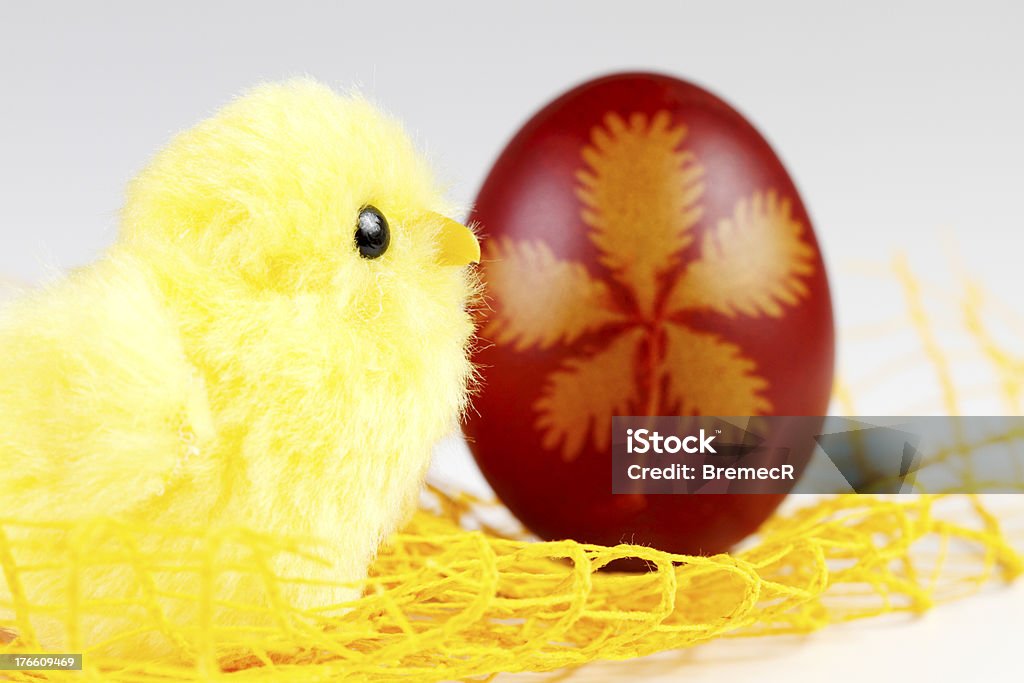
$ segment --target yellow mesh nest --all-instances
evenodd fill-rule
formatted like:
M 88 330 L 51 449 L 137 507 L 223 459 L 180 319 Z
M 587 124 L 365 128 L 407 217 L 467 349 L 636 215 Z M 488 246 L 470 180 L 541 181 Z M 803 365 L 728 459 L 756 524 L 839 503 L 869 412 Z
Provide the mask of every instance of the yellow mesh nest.
M 86 668 L 109 681 L 209 680 L 243 668 L 248 679 L 309 681 L 344 674 L 354 680 L 387 681 L 402 679 L 430 681 L 485 675 L 503 671 L 548 670 L 603 659 L 624 659 L 692 645 L 721 636 L 808 632 L 828 624 L 893 612 L 921 612 L 937 602 L 966 594 L 993 577 L 1011 579 L 1022 571 L 1022 558 L 1008 543 L 995 518 L 976 500 L 963 497 L 891 499 L 849 495 L 824 500 L 768 524 L 757 546 L 739 554 L 701 558 L 677 556 L 638 546 L 600 547 L 569 542 L 537 543 L 461 529 L 457 521 L 466 510 L 465 502 L 444 498 L 444 513 L 420 512 L 407 531 L 395 537 L 377 561 L 365 595 L 344 618 L 318 618 L 277 600 L 270 610 L 278 626 L 262 632 L 225 630 L 210 620 L 171 625 L 161 618 L 152 574 L 167 565 L 167 558 L 136 554 L 142 535 L 186 533 L 181 530 L 146 530 L 101 520 L 68 525 L 67 542 L 54 548 L 53 562 L 77 569 L 109 563 L 131 563 L 136 569 L 138 597 L 133 603 L 147 606 L 149 619 L 137 627 L 171 632 L 198 655 L 193 663 L 123 660 L 86 655 Z M 225 567 L 188 557 L 179 571 L 199 571 L 208 586 L 224 571 L 261 571 L 265 559 L 277 552 L 301 552 L 296 545 L 245 532 L 207 534 L 203 557 L 218 557 L 223 546 L 241 544 L 254 552 L 250 568 Z M 656 572 L 634 575 L 596 571 L 611 560 L 637 555 L 656 565 Z M 84 602 L 60 607 L 73 630 L 92 607 Z M 4 535 L 0 537 L 0 559 L 9 581 L 18 576 Z M 11 626 L 24 632 L 35 606 L 21 600 L 19 618 Z M 213 612 L 213 592 L 205 591 L 195 599 L 207 616 Z M 9 652 L 39 652 L 38 643 L 17 642 Z M 79 673 L 49 673 L 51 680 L 80 679 Z M 288 580 L 266 574 L 268 589 Z M 37 674 L 13 674 L 15 680 L 38 680 Z
M 279 588 L 298 578 L 277 576 L 267 569 L 275 553 L 317 554 L 316 544 L 261 535 L 245 530 L 216 531 L 130 527 L 111 520 L 83 520 L 60 525 L 35 525 L 19 519 L 0 520 L 0 567 L 13 593 L 14 618 L 0 626 L 21 635 L 0 652 L 40 652 L 29 623 L 34 615 L 45 614 L 64 620 L 72 643 L 82 637 L 82 624 L 90 613 L 109 611 L 110 606 L 72 598 L 67 605 L 32 605 L 19 588 L 21 576 L 41 568 L 17 566 L 13 559 L 26 536 L 15 532 L 30 525 L 53 544 L 50 568 L 65 567 L 71 582 L 94 566 L 124 565 L 134 570 L 125 608 L 140 610 L 139 631 L 156 630 L 168 635 L 193 657 L 148 661 L 85 654 L 86 680 L 150 681 L 231 679 L 286 681 L 324 680 L 427 681 L 489 676 L 499 672 L 544 671 L 605 659 L 627 659 L 725 637 L 808 632 L 834 623 L 896 612 L 919 613 L 939 602 L 967 595 L 991 579 L 1011 580 L 1024 570 L 1024 559 L 1011 542 L 1010 515 L 994 513 L 992 504 L 1020 502 L 1016 496 L 843 496 L 798 500 L 796 509 L 772 518 L 749 549 L 712 557 L 685 557 L 636 546 L 601 547 L 568 541 L 544 543 L 496 531 L 481 521 L 481 503 L 465 493 L 448 495 L 431 488 L 431 498 L 404 532 L 389 540 L 374 565 L 363 596 L 342 617 L 301 611 L 281 600 Z M 241 606 L 269 613 L 271 626 L 262 630 L 230 628 L 218 623 L 213 585 L 224 572 L 247 572 L 263 578 L 271 606 Z M 173 597 L 196 602 L 200 618 L 189 624 L 170 623 L 161 612 L 160 571 L 196 572 L 205 588 L 197 595 Z M 916 282 L 903 280 L 918 342 L 923 341 L 936 371 L 945 407 L 955 412 L 954 379 L 935 340 Z M 968 318 L 968 332 L 998 371 L 1007 403 L 1018 400 L 1024 366 L 1006 354 L 974 317 Z M 172 538 L 192 534 L 204 540 L 196 556 L 168 558 L 140 552 L 154 538 Z M 656 568 L 647 574 L 616 574 L 599 569 L 622 557 L 643 557 Z M 238 557 L 237 547 L 245 548 L 253 559 L 244 566 L 222 566 L 216 557 Z M 50 672 L 46 680 L 83 680 L 81 672 Z M 12 680 L 40 680 L 41 673 L 11 673 Z M 843 388 L 839 396 L 849 408 L 852 391 Z M 971 445 L 958 449 L 967 462 Z

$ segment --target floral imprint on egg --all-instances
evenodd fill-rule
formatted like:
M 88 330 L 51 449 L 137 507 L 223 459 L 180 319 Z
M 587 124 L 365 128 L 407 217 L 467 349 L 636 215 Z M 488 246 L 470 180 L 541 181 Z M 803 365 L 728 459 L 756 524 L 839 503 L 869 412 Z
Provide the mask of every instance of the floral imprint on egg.
M 704 171 L 697 156 L 683 145 L 688 131 L 664 110 L 653 115 L 608 113 L 582 149 L 576 188 L 581 218 L 599 255 L 599 272 L 591 273 L 583 263 L 559 258 L 544 241 L 500 238 L 487 244 L 487 280 L 489 292 L 498 305 L 483 331 L 487 338 L 520 351 L 564 347 L 569 355 L 545 379 L 533 406 L 545 448 L 559 450 L 567 462 L 579 457 L 589 438 L 599 453 L 610 449 L 610 418 L 615 415 L 650 414 L 759 415 L 773 410 L 765 393 L 769 384 L 740 346 L 719 335 L 691 328 L 683 315 L 696 310 L 732 317 L 742 316 L 778 318 L 810 294 L 805 279 L 815 271 L 816 249 L 804 239 L 806 227 L 792 216 L 790 200 L 769 189 L 738 199 L 730 216 L 720 217 L 685 261 L 684 253 L 694 240 L 693 229 L 703 217 Z M 572 292 L 573 306 L 543 304 L 536 292 Z M 568 347 L 586 336 L 598 340 L 580 351 Z

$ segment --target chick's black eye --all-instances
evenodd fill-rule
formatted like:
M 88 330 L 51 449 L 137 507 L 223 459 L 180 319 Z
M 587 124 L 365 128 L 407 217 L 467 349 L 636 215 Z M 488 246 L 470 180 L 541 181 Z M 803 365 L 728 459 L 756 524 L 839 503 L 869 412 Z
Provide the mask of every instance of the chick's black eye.
M 381 212 L 373 206 L 367 206 L 360 211 L 355 235 L 355 242 L 360 255 L 367 259 L 375 259 L 383 255 L 388 249 L 390 242 L 390 229 L 387 221 Z

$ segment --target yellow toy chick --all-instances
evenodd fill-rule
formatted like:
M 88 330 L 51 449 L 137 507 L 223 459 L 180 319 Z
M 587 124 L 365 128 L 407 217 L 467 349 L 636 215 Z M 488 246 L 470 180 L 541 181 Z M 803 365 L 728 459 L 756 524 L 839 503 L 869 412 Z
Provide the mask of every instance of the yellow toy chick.
M 306 580 L 280 585 L 284 599 L 303 610 L 325 608 L 358 597 L 359 589 L 321 585 L 363 579 L 379 545 L 414 508 L 433 445 L 458 426 L 472 372 L 467 350 L 474 329 L 466 305 L 476 293 L 475 274 L 466 266 L 479 260 L 479 244 L 469 229 L 445 217 L 451 213 L 429 170 L 399 125 L 358 97 L 343 97 L 310 80 L 259 87 L 173 141 L 130 186 L 119 239 L 103 259 L 56 284 L 0 306 L 0 499 L 5 517 L 62 523 L 100 515 L 159 528 L 248 528 L 268 533 L 328 540 L 328 564 L 278 558 L 272 573 Z M 72 638 L 60 611 L 30 617 L 35 636 L 51 651 L 73 643 L 138 656 L 175 651 L 174 629 L 196 623 L 197 572 L 158 574 L 160 618 L 171 626 L 118 638 L 143 622 L 124 586 L 137 584 L 126 567 L 92 567 L 76 579 L 79 598 L 93 605 Z M 265 582 L 257 573 L 223 573 L 215 586 L 220 621 L 266 626 L 267 616 L 225 606 L 267 603 Z M 67 570 L 21 573 L 16 591 L 34 605 L 66 605 L 71 591 Z M 154 548 L 171 562 L 196 550 L 184 534 Z M 19 566 L 46 564 L 46 552 L 26 550 L 14 559 Z M 11 585 L 0 572 L 0 605 L 16 606 Z M 16 610 L 0 608 L 0 617 L 10 619 Z

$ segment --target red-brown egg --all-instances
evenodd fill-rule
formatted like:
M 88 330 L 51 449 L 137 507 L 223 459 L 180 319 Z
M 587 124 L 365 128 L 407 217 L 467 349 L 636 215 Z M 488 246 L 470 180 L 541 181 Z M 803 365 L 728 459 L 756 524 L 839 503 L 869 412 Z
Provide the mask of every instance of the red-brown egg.
M 588 82 L 559 97 L 527 122 L 502 152 L 479 193 L 473 216 L 485 236 L 482 268 L 489 305 L 481 315 L 481 345 L 476 357 L 484 381 L 466 430 L 472 452 L 496 493 L 527 527 L 543 538 L 611 544 L 630 542 L 686 554 L 723 552 L 756 529 L 781 501 L 780 494 L 613 495 L 611 480 L 611 417 L 617 415 L 821 415 L 826 411 L 832 386 L 834 334 L 828 282 L 811 221 L 789 175 L 767 142 L 744 117 L 716 96 L 690 83 L 660 75 L 638 73 L 614 75 Z

